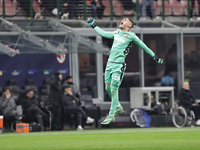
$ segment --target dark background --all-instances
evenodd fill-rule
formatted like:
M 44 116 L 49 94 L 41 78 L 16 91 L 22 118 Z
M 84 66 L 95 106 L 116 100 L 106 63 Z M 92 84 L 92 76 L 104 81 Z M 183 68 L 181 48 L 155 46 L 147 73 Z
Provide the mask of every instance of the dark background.
M 11 78 L 16 80 L 16 84 L 20 86 L 22 90 L 23 89 L 25 84 L 26 84 L 26 79 L 32 79 L 34 80 L 34 84 L 38 86 L 39 88 L 43 85 L 44 81 L 44 79 L 50 78 L 53 74 L 53 73 L 62 70 L 63 74 L 64 79 L 68 74 L 69 76 L 69 56 L 67 53 L 65 63 L 61 64 L 57 61 L 56 56 L 55 54 L 21 54 L 13 57 L 11 57 L 7 55 L 0 55 L 0 86 L 4 87 L 7 86 L 8 82 Z M 19 75 L 15 76 L 11 74 L 16 70 L 16 72 L 19 72 Z M 48 70 L 49 74 L 44 74 L 44 70 Z

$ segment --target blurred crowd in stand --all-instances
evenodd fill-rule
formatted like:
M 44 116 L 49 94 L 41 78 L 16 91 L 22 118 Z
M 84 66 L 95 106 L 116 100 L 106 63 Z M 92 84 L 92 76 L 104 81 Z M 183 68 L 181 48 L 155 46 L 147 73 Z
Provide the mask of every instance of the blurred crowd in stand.
M 57 3 L 57 0 L 33 0 L 32 4 L 33 10 L 33 15 L 35 19 L 41 19 L 48 16 L 54 16 L 60 15 L 61 19 L 84 19 L 84 0 L 59 0 Z M 158 20 L 162 13 L 162 0 L 138 0 L 138 15 L 142 20 L 146 20 L 148 17 L 154 20 Z M 102 17 L 106 17 L 110 16 L 111 12 L 110 1 L 108 0 L 86 0 L 86 13 L 87 17 L 91 17 L 95 18 L 102 19 Z M 113 5 L 113 15 L 117 17 L 132 16 L 137 16 L 136 6 L 137 8 L 137 0 L 113 0 L 112 7 Z M 187 4 L 188 4 L 187 0 L 164 0 L 165 9 L 164 7 L 165 12 L 165 16 L 188 16 L 188 8 Z M 5 0 L 5 7 L 6 13 L 5 11 L 6 16 L 20 16 L 18 12 L 23 11 L 26 13 L 26 16 L 30 16 L 30 0 Z M 200 11 L 199 3 L 200 5 L 200 0 L 190 0 L 190 20 L 193 20 L 195 18 L 192 16 L 197 16 L 197 20 L 200 20 L 200 16 L 199 9 Z M 2 10 L 0 10 L 0 14 L 2 15 Z M 1 8 L 2 6 L 2 0 L 1 1 Z

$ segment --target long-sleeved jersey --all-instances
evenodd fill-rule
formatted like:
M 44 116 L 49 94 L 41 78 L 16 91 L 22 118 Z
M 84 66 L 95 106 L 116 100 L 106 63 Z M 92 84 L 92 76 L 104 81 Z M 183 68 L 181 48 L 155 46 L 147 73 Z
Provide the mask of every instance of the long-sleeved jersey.
M 130 47 L 132 47 L 132 43 L 134 43 L 138 45 L 142 49 L 152 57 L 155 55 L 153 51 L 146 46 L 136 35 L 135 33 L 129 31 L 123 32 L 119 29 L 113 32 L 107 32 L 103 30 L 97 26 L 94 29 L 102 36 L 106 38 L 113 39 L 114 39 L 110 54 L 108 60 L 112 62 L 123 62 L 125 61 L 125 57 L 128 55 Z

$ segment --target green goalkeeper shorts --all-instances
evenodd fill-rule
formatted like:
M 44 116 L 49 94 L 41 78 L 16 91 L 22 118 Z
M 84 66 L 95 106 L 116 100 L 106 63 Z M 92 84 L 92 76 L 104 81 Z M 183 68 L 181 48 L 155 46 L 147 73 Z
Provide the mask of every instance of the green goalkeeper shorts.
M 116 81 L 118 87 L 119 85 L 120 87 L 123 77 L 124 77 L 124 73 L 126 68 L 126 63 L 124 62 L 120 63 L 122 62 L 117 63 L 119 62 L 114 62 L 108 61 L 107 64 L 105 71 L 105 83 L 111 83 L 112 80 Z

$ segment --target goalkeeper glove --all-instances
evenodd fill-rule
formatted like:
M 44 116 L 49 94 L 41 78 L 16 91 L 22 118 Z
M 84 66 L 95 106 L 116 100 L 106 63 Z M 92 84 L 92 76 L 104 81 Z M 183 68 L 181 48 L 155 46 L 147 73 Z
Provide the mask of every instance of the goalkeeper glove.
M 87 22 L 92 28 L 96 27 L 95 20 L 94 18 L 88 18 Z
M 153 61 L 154 59 L 157 63 L 162 64 L 163 63 L 163 59 L 159 58 L 155 55 L 153 57 Z

